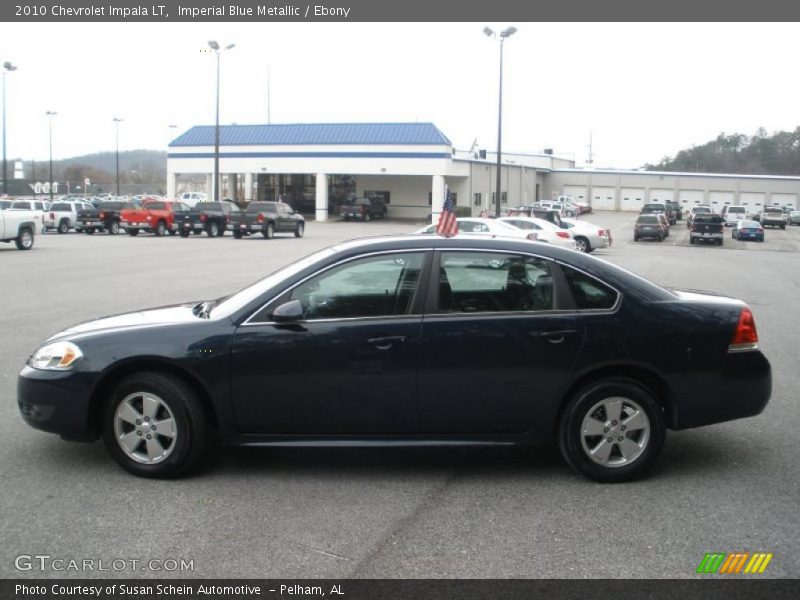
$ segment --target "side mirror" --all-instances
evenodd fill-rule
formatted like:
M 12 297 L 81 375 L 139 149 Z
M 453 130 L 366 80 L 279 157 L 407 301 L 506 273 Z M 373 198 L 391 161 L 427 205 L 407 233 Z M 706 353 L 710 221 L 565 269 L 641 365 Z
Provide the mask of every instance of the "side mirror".
M 271 316 L 276 323 L 284 323 L 297 321 L 303 318 L 303 306 L 299 300 L 293 300 L 286 303 L 279 305 L 274 311 Z

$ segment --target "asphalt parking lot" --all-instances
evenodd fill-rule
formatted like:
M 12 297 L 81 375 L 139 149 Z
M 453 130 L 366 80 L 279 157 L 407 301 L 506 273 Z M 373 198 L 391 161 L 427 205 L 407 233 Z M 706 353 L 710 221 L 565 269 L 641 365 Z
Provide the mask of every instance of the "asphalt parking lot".
M 39 235 L 30 253 L 0 244 L 3 309 L 0 313 L 0 451 L 2 466 L 0 577 L 219 577 L 316 578 L 513 577 L 690 578 L 706 552 L 774 552 L 765 577 L 800 577 L 800 426 L 798 350 L 800 281 L 800 227 L 767 231 L 765 243 L 732 241 L 729 228 L 723 247 L 689 245 L 685 223 L 679 222 L 665 242 L 632 242 L 633 213 L 600 213 L 583 219 L 613 229 L 614 246 L 594 254 L 667 286 L 710 290 L 744 299 L 754 311 L 762 348 L 773 365 L 773 398 L 763 414 L 755 418 L 671 434 L 652 476 L 634 484 L 596 485 L 570 471 L 555 448 L 425 449 L 221 449 L 201 473 L 178 481 L 143 480 L 127 474 L 108 457 L 101 443 L 77 445 L 27 427 L 18 415 L 15 393 L 16 375 L 31 352 L 49 335 L 78 321 L 139 308 L 215 297 L 230 293 L 278 267 L 336 241 L 366 235 L 414 231 L 418 224 L 393 222 L 309 224 L 303 240 L 281 235 L 272 240 L 193 237 Z M 194 571 L 18 571 L 14 558 L 34 553 L 69 559 L 192 559 Z

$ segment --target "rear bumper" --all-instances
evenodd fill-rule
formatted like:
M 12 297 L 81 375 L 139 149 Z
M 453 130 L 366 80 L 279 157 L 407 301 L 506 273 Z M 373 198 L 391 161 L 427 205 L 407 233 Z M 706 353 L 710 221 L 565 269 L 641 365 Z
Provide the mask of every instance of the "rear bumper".
M 712 233 L 694 232 L 690 232 L 690 238 L 702 240 L 715 240 L 724 238 L 724 232 Z
M 772 386 L 771 367 L 767 358 L 759 351 L 751 351 L 727 354 L 723 368 L 719 372 L 713 373 L 704 372 L 684 377 L 674 388 L 674 404 L 675 412 L 672 425 L 674 429 L 686 429 L 758 415 L 764 410 L 770 398 Z

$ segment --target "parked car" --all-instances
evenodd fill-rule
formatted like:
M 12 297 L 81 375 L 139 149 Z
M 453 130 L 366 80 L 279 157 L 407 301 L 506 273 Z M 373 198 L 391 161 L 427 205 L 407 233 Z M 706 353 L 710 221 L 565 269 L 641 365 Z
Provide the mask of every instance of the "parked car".
M 665 201 L 665 205 L 674 212 L 675 221 L 682 220 L 683 218 L 683 214 L 679 203 L 674 201 Z
M 178 196 L 178 200 L 184 204 L 192 208 L 200 202 L 206 202 L 206 194 L 202 192 L 184 192 Z
M 748 215 L 746 207 L 734 205 L 725 205 L 722 210 L 721 214 L 724 220 L 724 226 L 733 226 L 737 223 L 743 220 L 747 220 L 749 215 Z
M 266 239 L 270 239 L 277 233 L 293 233 L 298 239 L 304 235 L 305 225 L 305 219 L 301 214 L 295 213 L 291 206 L 283 202 L 265 201 L 254 201 L 249 204 L 244 212 L 232 214 L 227 226 L 236 239 L 259 233 Z
M 37 211 L 19 209 L 13 210 L 0 210 L 0 242 L 9 243 L 13 240 L 18 250 L 30 250 L 34 244 L 36 231 L 41 228 L 41 221 L 36 220 L 40 217 Z M 8 280 L 6 283 L 11 284 Z
M 724 238 L 724 221 L 722 216 L 715 213 L 696 213 L 693 218 L 689 234 L 691 244 L 695 244 L 699 242 L 713 242 L 717 245 L 722 246 Z
M 191 233 L 204 232 L 211 238 L 224 235 L 233 216 L 241 213 L 240 207 L 231 201 L 221 201 L 219 202 L 200 202 L 188 211 L 175 212 L 173 224 L 173 229 L 180 233 L 181 237 L 188 237 Z
M 643 205 L 640 211 L 640 214 L 664 214 L 667 222 L 667 226 L 676 224 L 677 217 L 673 209 L 664 203 L 648 203 Z
M 743 240 L 752 239 L 762 242 L 764 241 L 764 230 L 760 223 L 750 220 L 742 220 L 734 224 L 731 233 L 733 239 Z
M 603 482 L 627 481 L 648 473 L 662 450 L 667 429 L 685 429 L 757 415 L 765 408 L 771 393 L 771 365 L 760 349 L 753 312 L 743 301 L 714 295 L 665 289 L 610 263 L 553 246 L 520 240 L 406 235 L 355 240 L 316 252 L 234 294 L 222 298 L 122 314 L 76 325 L 51 336 L 28 358 L 17 379 L 17 401 L 23 419 L 31 426 L 75 441 L 102 438 L 112 457 L 129 472 L 144 477 L 175 477 L 200 464 L 214 441 L 233 446 L 303 445 L 544 444 L 556 440 L 567 463 L 584 476 Z
M 687 214 L 687 229 L 691 229 L 692 220 L 696 214 L 709 214 L 713 212 L 710 206 L 704 205 L 693 205 L 689 210 Z
M 585 253 L 590 253 L 599 248 L 601 249 L 611 247 L 613 241 L 610 229 L 597 226 L 582 220 L 566 218 L 562 220 L 562 227 L 571 232 L 576 245 L 576 249 Z
M 784 214 L 780 207 L 774 206 L 768 206 L 763 209 L 760 218 L 760 224 L 764 227 L 777 227 L 781 229 L 785 229 L 789 216 Z
M 475 217 L 464 217 L 456 219 L 458 226 L 458 233 L 455 237 L 459 237 L 465 235 L 472 237 L 484 237 L 489 238 L 504 237 L 517 238 L 535 242 L 538 238 L 537 231 L 521 229 L 509 223 L 503 222 L 503 219 L 495 219 Z M 413 232 L 416 234 L 436 234 L 436 224 L 432 224 Z
M 800 210 L 791 210 L 788 215 L 788 225 L 800 225 Z
M 563 228 L 563 229 L 548 221 L 534 217 L 516 216 L 514 217 L 502 217 L 499 221 L 508 224 L 525 231 L 531 231 L 535 232 L 537 241 L 550 243 L 574 250 L 578 248 L 572 234 L 569 229 Z
M 129 235 L 134 236 L 138 235 L 140 231 L 151 232 L 158 236 L 163 236 L 167 233 L 175 236 L 176 230 L 174 225 L 175 213 L 189 212 L 190 208 L 182 202 L 162 201 L 145 201 L 140 209 L 123 209 L 120 213 L 120 225 Z
M 665 239 L 666 233 L 664 223 L 657 212 L 652 214 L 645 214 L 638 217 L 634 225 L 633 241 L 636 242 L 643 238 L 653 238 L 661 242 Z
M 97 231 L 104 231 L 111 235 L 115 235 L 119 233 L 121 229 L 121 213 L 125 210 L 135 210 L 136 206 L 132 202 L 112 200 L 104 200 L 95 208 L 87 209 L 83 210 L 78 213 L 78 225 L 86 234 L 91 234 Z
M 365 221 L 369 221 L 376 218 L 385 218 L 389 210 L 383 200 L 364 198 L 359 198 L 351 203 L 343 204 L 339 209 L 339 214 L 346 221 L 353 219 L 357 219 Z
M 92 204 L 82 201 L 66 200 L 68 201 L 61 201 L 53 202 L 49 209 L 43 213 L 43 227 L 45 231 L 49 228 L 56 229 L 59 234 L 67 234 L 71 228 L 79 232 L 82 228 L 78 216 L 80 211 L 85 210 L 90 210 L 94 208 Z

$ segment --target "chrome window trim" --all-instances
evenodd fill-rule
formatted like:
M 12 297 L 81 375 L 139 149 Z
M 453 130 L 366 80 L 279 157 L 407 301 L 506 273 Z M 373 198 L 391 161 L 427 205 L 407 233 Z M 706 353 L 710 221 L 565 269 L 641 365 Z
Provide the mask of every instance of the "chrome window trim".
M 310 279 L 319 275 L 329 270 L 352 261 L 375 256 L 394 254 L 423 253 L 431 252 L 434 248 L 417 248 L 413 249 L 389 250 L 376 251 L 343 259 L 331 264 L 320 270 L 316 271 L 277 294 L 261 305 L 246 318 L 239 327 L 251 326 L 274 325 L 279 324 L 271 321 L 265 321 L 251 322 L 251 319 L 261 312 L 263 309 L 282 295 L 293 290 Z M 314 319 L 295 321 L 299 323 L 332 322 L 343 321 L 370 320 L 413 317 L 422 318 L 423 314 L 417 315 L 389 315 L 362 317 L 350 317 L 335 319 Z M 416 296 L 417 290 L 414 291 Z

